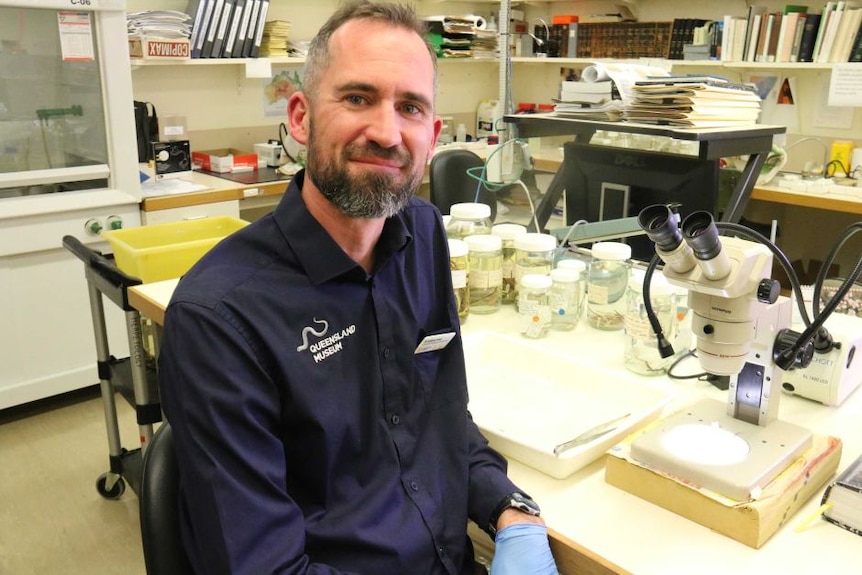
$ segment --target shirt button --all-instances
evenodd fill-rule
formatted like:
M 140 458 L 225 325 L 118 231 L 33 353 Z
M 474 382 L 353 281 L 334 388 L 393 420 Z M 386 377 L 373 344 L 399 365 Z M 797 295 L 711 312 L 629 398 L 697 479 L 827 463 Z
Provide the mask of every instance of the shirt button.
M 437 550 L 440 557 L 445 557 L 446 555 L 445 549 L 442 546 L 437 548 L 439 549 Z
M 410 487 L 414 492 L 418 492 L 420 488 L 419 483 L 415 480 L 410 482 Z
M 396 414 L 394 414 L 390 416 L 390 421 L 392 425 L 398 425 L 400 422 L 400 416 Z
M 383 356 L 385 359 L 389 359 L 391 355 L 391 352 L 389 348 L 384 348 L 383 352 Z

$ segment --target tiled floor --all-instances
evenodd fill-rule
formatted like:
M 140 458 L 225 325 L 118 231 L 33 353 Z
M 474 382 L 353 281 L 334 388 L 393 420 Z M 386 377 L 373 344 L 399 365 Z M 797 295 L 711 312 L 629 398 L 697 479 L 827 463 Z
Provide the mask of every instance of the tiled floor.
M 99 495 L 95 487 L 96 478 L 108 469 L 108 446 L 102 403 L 96 391 L 88 390 L 57 402 L 47 409 L 0 411 L 0 575 L 52 575 L 56 574 L 117 575 L 145 575 L 140 541 L 138 499 L 129 487 L 120 500 L 106 500 Z M 140 446 L 133 410 L 120 399 L 117 403 L 123 447 L 130 449 Z

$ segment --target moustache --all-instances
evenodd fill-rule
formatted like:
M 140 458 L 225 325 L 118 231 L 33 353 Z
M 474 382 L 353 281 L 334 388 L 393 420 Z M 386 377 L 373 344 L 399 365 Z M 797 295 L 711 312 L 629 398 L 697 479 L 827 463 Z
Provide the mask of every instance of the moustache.
M 353 144 L 346 147 L 345 154 L 348 159 L 375 158 L 390 161 L 394 160 L 406 166 L 412 164 L 412 155 L 408 152 L 398 147 L 385 148 L 372 142 L 367 144 Z

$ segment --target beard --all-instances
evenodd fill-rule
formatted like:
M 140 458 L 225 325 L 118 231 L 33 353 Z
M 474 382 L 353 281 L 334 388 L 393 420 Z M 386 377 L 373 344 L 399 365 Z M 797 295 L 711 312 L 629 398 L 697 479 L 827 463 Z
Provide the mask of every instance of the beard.
M 410 174 L 401 176 L 370 171 L 352 175 L 348 172 L 347 161 L 355 157 L 374 157 L 389 160 L 399 160 L 404 166 L 413 166 L 413 158 L 408 152 L 397 148 L 384 148 L 373 142 L 364 144 L 352 143 L 345 147 L 340 157 L 334 155 L 327 157 L 327 147 L 315 145 L 315 134 L 312 122 L 310 127 L 306 167 L 307 175 L 315 184 L 325 198 L 350 218 L 389 218 L 405 207 L 421 183 L 422 172 L 414 169 Z

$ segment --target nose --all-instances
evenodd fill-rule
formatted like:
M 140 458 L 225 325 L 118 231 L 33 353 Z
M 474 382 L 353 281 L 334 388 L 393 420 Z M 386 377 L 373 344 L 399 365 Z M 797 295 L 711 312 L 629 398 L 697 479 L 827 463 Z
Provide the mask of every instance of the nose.
M 391 148 L 398 145 L 402 142 L 402 137 L 401 133 L 402 125 L 402 118 L 398 111 L 391 105 L 384 104 L 384 105 L 375 106 L 372 114 L 370 114 L 368 125 L 366 129 L 366 137 L 380 146 L 384 148 Z

